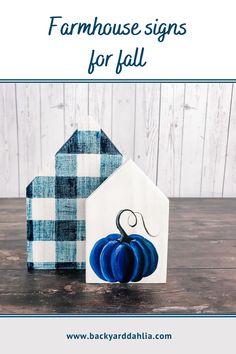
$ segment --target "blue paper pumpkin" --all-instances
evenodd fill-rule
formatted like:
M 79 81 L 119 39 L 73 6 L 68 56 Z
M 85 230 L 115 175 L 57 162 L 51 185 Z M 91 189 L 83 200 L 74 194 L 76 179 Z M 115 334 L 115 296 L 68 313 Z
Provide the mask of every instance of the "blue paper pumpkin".
M 136 214 L 141 214 L 128 209 L 123 209 L 117 214 L 116 223 L 117 227 L 121 234 L 111 234 L 106 237 L 99 240 L 95 243 L 90 255 L 90 265 L 98 277 L 105 281 L 125 283 L 130 281 L 135 282 L 139 281 L 144 277 L 151 275 L 156 270 L 158 262 L 158 254 L 153 244 L 143 236 L 136 234 L 128 235 L 120 225 L 120 217 L 123 212 L 128 211 L 134 215 L 135 219 L 135 223 L 131 226 L 137 226 L 137 218 Z M 146 231 L 147 231 L 143 217 L 142 218 L 143 224 Z

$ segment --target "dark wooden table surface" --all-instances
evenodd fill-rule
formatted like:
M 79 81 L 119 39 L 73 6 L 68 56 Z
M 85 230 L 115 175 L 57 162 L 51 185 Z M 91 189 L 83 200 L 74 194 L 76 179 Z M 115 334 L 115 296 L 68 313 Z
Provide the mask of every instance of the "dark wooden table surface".
M 25 199 L 0 199 L 0 313 L 11 313 L 15 314 L 32 313 L 164 313 L 236 313 L 236 199 L 170 199 L 170 226 L 168 268 L 168 279 L 166 284 L 86 284 L 84 271 L 36 271 L 28 273 L 26 267 L 26 253 L 25 240 L 26 236 L 25 217 Z

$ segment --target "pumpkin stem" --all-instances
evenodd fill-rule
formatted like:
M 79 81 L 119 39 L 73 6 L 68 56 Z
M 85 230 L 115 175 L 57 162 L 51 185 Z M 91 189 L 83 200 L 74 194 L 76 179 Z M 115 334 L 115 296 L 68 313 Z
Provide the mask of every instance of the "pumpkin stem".
M 120 223 L 120 218 L 123 213 L 127 211 L 133 214 L 134 218 L 135 216 L 135 221 L 133 225 L 131 226 L 133 227 L 137 225 L 137 217 L 136 215 L 132 210 L 128 209 L 123 209 L 117 214 L 116 221 L 116 225 L 121 234 L 121 236 L 119 240 L 121 242 L 130 242 L 131 239 L 130 238 L 123 228 Z
M 134 212 L 136 215 L 140 215 L 143 225 L 145 232 L 151 237 L 156 237 L 159 235 L 157 234 L 151 234 L 147 228 L 147 227 L 145 223 L 144 218 L 142 214 L 142 213 L 134 211 Z M 136 226 L 137 222 L 136 224 L 136 221 L 134 225 L 131 225 L 129 219 L 130 221 L 130 216 L 132 215 L 129 215 L 128 220 L 129 225 L 132 227 Z
M 131 213 L 134 216 L 135 220 L 133 224 L 130 224 L 129 220 L 131 215 L 129 215 L 128 222 L 129 226 L 134 227 L 137 225 L 138 220 L 137 215 L 140 215 L 142 220 L 143 226 L 146 232 L 150 237 L 155 237 L 159 235 L 157 234 L 151 234 L 148 230 L 145 223 L 143 215 L 139 212 L 133 211 L 130 209 L 123 209 L 118 212 L 116 219 L 116 225 L 121 234 L 121 236 L 119 240 L 121 242 L 128 242 L 128 244 L 131 240 L 131 239 L 128 235 L 123 228 L 120 223 L 120 218 L 123 213 L 127 211 Z

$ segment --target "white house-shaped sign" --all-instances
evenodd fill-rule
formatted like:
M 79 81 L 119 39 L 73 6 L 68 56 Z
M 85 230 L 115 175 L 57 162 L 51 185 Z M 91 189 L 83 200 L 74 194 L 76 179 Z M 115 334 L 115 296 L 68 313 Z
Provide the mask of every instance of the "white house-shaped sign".
M 168 231 L 169 209 L 169 200 L 160 190 L 132 160 L 128 160 L 121 166 L 102 184 L 87 198 L 86 203 L 86 282 L 91 283 L 105 282 L 107 279 L 101 279 L 96 273 L 91 265 L 91 252 L 98 240 L 103 238 L 110 234 L 117 234 L 119 232 L 116 226 L 116 217 L 120 210 L 127 209 L 141 213 L 147 229 L 144 228 L 141 215 L 137 214 L 138 221 L 136 227 L 130 227 L 129 222 L 133 216 L 128 213 L 123 215 L 121 219 L 123 227 L 128 235 L 133 234 L 137 234 L 141 235 L 153 244 L 158 254 L 158 263 L 155 271 L 151 274 L 139 280 L 140 283 L 166 283 L 167 267 Z M 155 234 L 155 237 L 150 237 L 148 233 Z M 107 271 L 113 272 L 113 268 Z M 101 252 L 99 256 L 101 260 Z

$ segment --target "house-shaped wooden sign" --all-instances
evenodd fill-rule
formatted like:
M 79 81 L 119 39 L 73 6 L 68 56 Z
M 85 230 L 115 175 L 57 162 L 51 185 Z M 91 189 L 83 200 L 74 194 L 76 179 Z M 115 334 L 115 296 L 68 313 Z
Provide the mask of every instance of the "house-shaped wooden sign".
M 128 160 L 120 167 L 98 188 L 86 199 L 86 282 L 91 283 L 108 282 L 127 282 L 166 283 L 168 236 L 169 202 L 167 198 L 160 190 L 144 173 L 132 160 Z
M 114 172 L 122 163 L 123 157 L 107 136 L 97 125 L 92 119 L 83 120 L 82 124 L 56 154 L 47 172 L 43 172 L 40 176 L 35 177 L 33 181 L 28 185 L 26 193 L 27 197 L 27 252 L 28 256 L 27 261 L 28 269 L 81 269 L 85 268 L 85 242 L 86 234 L 85 211 L 85 204 L 86 198 L 104 182 L 110 174 Z

